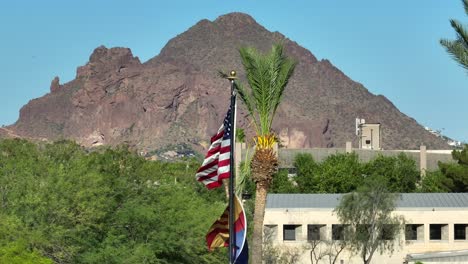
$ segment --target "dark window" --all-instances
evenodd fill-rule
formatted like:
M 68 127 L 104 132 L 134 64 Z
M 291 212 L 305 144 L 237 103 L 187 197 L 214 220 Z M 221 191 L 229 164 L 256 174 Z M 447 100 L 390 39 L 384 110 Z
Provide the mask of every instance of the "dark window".
M 441 240 L 442 238 L 442 224 L 430 224 L 430 240 Z
M 382 240 L 392 240 L 394 239 L 394 235 L 395 229 L 398 228 L 394 225 L 384 225 L 382 230 L 381 237 Z
M 454 239 L 457 240 L 466 240 L 466 233 L 468 225 L 468 224 L 455 224 L 454 227 Z
M 356 226 L 355 235 L 356 236 L 358 240 L 368 240 L 370 237 L 369 228 L 370 230 L 370 225 L 362 224 L 360 224 Z
M 371 144 L 371 140 L 366 140 L 366 142 L 365 140 L 366 144 Z
M 286 240 L 296 240 L 296 225 L 284 225 L 283 228 L 283 239 Z
M 278 239 L 278 233 L 277 235 L 278 225 L 265 225 L 264 227 L 263 234 L 263 238 L 266 240 L 272 240 L 274 241 Z
M 332 225 L 332 240 L 343 240 L 344 238 L 344 225 Z
M 320 229 L 325 226 L 323 225 L 308 225 L 308 229 L 307 238 L 309 241 L 318 240 L 320 240 L 321 239 L 320 234 Z
M 417 237 L 418 231 L 418 225 L 410 224 L 409 224 L 405 226 L 405 240 L 418 240 L 418 235 Z

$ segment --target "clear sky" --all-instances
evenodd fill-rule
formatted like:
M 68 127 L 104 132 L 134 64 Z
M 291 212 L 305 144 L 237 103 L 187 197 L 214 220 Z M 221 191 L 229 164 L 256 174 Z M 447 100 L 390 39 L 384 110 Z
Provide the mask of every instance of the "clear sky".
M 452 138 L 468 142 L 468 74 L 451 59 L 439 43 L 440 38 L 454 38 L 455 34 L 449 23 L 449 18 L 456 18 L 468 25 L 468 17 L 464 13 L 461 0 L 395 0 L 391 1 L 361 0 L 350 1 L 342 0 L 239 0 L 235 1 L 219 0 L 166 0 L 138 0 L 132 1 L 110 0 L 29 0 L 0 0 L 0 125 L 12 124 L 17 120 L 20 108 L 30 100 L 48 93 L 51 80 L 56 76 L 60 77 L 62 83 L 72 80 L 75 76 L 77 67 L 86 63 L 92 51 L 100 45 L 129 47 L 143 62 L 156 56 L 167 41 L 186 30 L 200 20 L 205 18 L 213 20 L 219 16 L 233 11 L 244 12 L 250 15 L 270 31 L 278 31 L 308 49 L 319 59 L 328 59 L 352 79 L 363 84 L 370 92 L 387 96 L 400 111 L 415 119 L 421 124 L 437 130 Z

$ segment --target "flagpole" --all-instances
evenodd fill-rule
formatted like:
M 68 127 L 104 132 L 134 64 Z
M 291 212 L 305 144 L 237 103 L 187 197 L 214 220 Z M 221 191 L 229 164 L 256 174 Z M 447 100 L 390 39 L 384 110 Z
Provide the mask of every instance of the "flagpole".
M 230 121 L 232 129 L 230 136 L 230 169 L 229 192 L 229 241 L 229 263 L 234 264 L 236 253 L 236 237 L 235 226 L 234 222 L 235 220 L 234 213 L 235 215 L 234 192 L 234 187 L 235 181 L 234 164 L 235 136 L 235 120 L 236 108 L 235 110 L 236 104 L 235 86 L 234 82 L 236 78 L 236 72 L 232 70 L 227 78 L 231 84 L 231 90 L 230 105 L 232 113 L 231 114 Z

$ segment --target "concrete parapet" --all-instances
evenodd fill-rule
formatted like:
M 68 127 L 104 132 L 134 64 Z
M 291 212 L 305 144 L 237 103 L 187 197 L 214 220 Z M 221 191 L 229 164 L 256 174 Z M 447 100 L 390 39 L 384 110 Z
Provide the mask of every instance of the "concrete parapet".
M 346 153 L 351 153 L 352 151 L 352 142 L 348 142 L 350 141 L 346 142 Z
M 419 165 L 421 176 L 425 176 L 426 175 L 427 167 L 427 157 L 426 146 L 422 145 L 420 147 L 420 167 Z
M 447 151 L 427 150 L 425 146 L 421 146 L 420 150 L 381 150 L 359 149 L 353 149 L 350 141 L 346 143 L 346 148 L 317 148 L 295 149 L 279 148 L 275 145 L 274 149 L 278 157 L 280 168 L 292 168 L 296 155 L 303 153 L 311 154 L 316 162 L 321 162 L 327 158 L 328 156 L 340 153 L 355 153 L 358 155 L 360 162 L 368 162 L 380 155 L 387 156 L 396 156 L 403 153 L 415 161 L 416 165 L 421 171 L 422 177 L 426 171 L 433 171 L 438 169 L 438 161 L 446 163 L 455 162 L 452 157 L 451 151 Z M 236 168 L 238 168 L 240 162 L 245 160 L 247 155 L 251 156 L 254 152 L 254 148 L 247 148 L 246 143 L 236 143 L 236 148 L 235 152 L 236 160 Z

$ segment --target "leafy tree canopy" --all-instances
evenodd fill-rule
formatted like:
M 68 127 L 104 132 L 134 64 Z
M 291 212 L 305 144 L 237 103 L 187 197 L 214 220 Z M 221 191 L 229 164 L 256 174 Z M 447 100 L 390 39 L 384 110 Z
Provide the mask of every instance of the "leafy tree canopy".
M 319 164 L 315 163 L 310 154 L 299 154 L 296 158 L 294 164 L 297 170 L 297 180 L 299 191 L 306 193 L 345 193 L 356 189 L 361 183 L 363 171 L 363 167 L 356 154 L 352 153 L 353 154 L 336 154 L 328 156 L 324 161 Z
M 191 160 L 177 163 L 149 162 L 124 147 L 96 149 L 90 152 L 72 142 L 63 141 L 52 144 L 34 144 L 24 140 L 0 140 L 0 235 L 0 263 L 81 263 L 225 263 L 227 259 L 225 249 L 211 253 L 206 250 L 205 233 L 226 205 L 222 188 L 208 192 L 204 186 L 193 179 L 199 163 Z
M 386 156 L 380 155 L 366 164 L 364 166 L 364 174 L 368 177 L 374 178 L 379 177 L 386 182 L 386 186 L 390 192 L 395 192 L 406 193 L 416 191 L 416 185 L 420 179 L 420 173 L 416 166 L 415 161 L 403 153 L 401 153 L 397 156 Z
M 439 167 L 441 172 L 443 176 L 442 182 L 439 184 L 453 192 L 468 192 L 468 145 L 465 145 L 463 150 L 454 150 L 452 153 L 453 158 L 458 162 L 454 163 L 445 163 L 439 162 Z
M 274 180 L 272 192 L 307 193 L 345 193 L 354 191 L 368 179 L 377 179 L 383 181 L 390 192 L 400 193 L 428 191 L 426 192 L 446 191 L 450 190 L 446 186 L 449 182 L 446 177 L 438 172 L 427 172 L 428 176 L 421 180 L 420 173 L 414 160 L 402 153 L 396 156 L 386 156 L 380 155 L 368 162 L 361 162 L 356 153 L 338 153 L 329 156 L 321 162 L 316 162 L 310 154 L 306 153 L 299 153 L 294 160 L 294 166 L 296 170 L 296 177 L 290 179 L 290 181 L 285 181 L 285 178 Z

